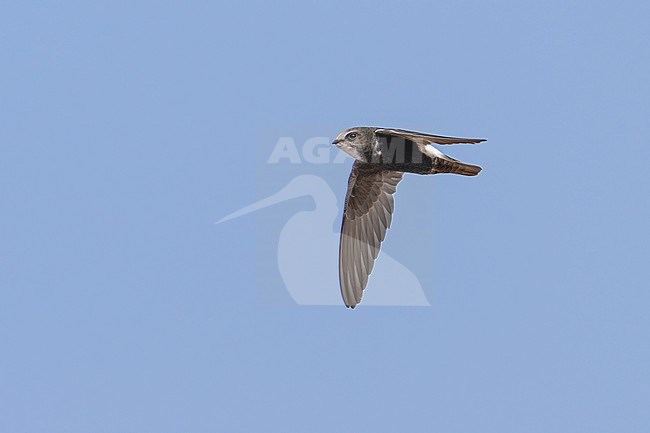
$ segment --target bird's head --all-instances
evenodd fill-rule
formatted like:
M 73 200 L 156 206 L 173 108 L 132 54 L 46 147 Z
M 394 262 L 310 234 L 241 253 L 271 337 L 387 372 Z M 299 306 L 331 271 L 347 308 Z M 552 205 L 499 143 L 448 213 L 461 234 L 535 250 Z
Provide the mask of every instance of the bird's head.
M 365 127 L 354 127 L 345 130 L 338 135 L 332 143 L 352 157 L 360 161 L 365 161 L 366 159 L 364 155 L 373 143 L 373 128 Z

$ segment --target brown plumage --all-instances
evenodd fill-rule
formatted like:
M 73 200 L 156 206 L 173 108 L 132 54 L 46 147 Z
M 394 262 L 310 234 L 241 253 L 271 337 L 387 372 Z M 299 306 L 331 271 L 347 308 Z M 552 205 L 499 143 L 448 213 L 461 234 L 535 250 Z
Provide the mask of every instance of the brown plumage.
M 481 172 L 481 167 L 461 162 L 440 152 L 432 144 L 480 143 L 485 139 L 458 138 L 426 134 L 398 129 L 365 127 L 356 127 L 344 131 L 332 142 L 355 159 L 349 179 L 342 222 L 339 255 L 339 277 L 342 296 L 346 306 L 353 308 L 359 303 L 383 241 L 391 223 L 394 206 L 393 194 L 404 173 L 427 174 L 447 173 L 474 176 Z

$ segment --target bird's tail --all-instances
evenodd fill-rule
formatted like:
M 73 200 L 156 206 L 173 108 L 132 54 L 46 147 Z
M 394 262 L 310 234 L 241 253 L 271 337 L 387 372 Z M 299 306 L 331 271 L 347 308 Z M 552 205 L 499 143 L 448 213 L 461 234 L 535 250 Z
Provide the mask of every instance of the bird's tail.
M 479 166 L 473 165 L 461 162 L 444 154 L 444 157 L 438 157 L 433 159 L 433 164 L 432 173 L 449 173 L 467 176 L 476 176 L 483 169 Z

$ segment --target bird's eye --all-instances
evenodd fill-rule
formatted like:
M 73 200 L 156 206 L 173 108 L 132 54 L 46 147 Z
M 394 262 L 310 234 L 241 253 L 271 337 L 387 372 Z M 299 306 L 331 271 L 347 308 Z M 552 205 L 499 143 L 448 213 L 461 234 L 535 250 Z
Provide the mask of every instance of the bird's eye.
M 356 138 L 358 134 L 356 132 L 352 132 L 347 135 L 347 139 L 348 139 L 352 140 Z

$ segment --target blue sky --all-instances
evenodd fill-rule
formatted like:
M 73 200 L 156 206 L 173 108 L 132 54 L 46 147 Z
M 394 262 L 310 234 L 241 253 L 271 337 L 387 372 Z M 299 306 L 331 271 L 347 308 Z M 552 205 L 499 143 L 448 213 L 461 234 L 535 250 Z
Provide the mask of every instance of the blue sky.
M 650 422 L 650 328 L 648 278 L 650 119 L 650 7 L 647 2 L 456 2 L 217 3 L 213 2 L 17 2 L 0 6 L 0 343 L 0 426 L 10 432 L 202 432 L 243 431 L 644 432 Z M 297 173 L 323 177 L 342 203 L 351 160 L 341 164 L 264 164 L 280 136 L 331 137 L 353 125 L 393 126 L 448 135 L 488 137 L 486 144 L 445 149 L 452 156 L 485 167 L 478 178 L 408 176 L 398 189 L 395 217 L 383 249 L 417 274 L 432 307 L 297 307 L 282 284 L 274 254 L 282 225 L 294 214 L 314 207 L 309 198 L 298 198 L 218 226 L 213 222 L 282 188 Z M 333 232 L 337 224 L 312 229 Z

